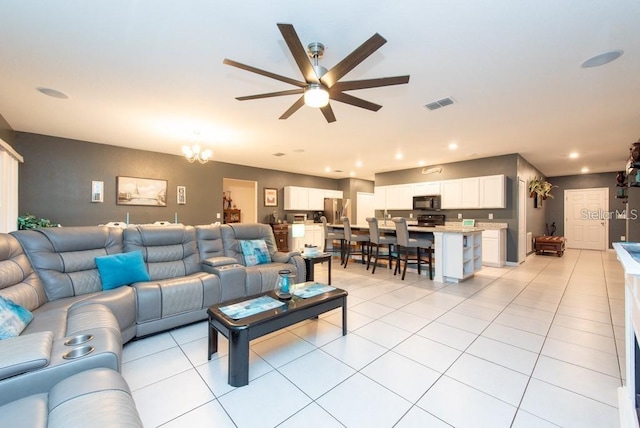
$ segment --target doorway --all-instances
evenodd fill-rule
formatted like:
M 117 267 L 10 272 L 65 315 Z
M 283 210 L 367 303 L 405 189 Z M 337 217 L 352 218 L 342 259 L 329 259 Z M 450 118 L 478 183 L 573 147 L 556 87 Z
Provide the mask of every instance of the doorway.
M 527 197 L 526 184 L 524 180 L 518 177 L 518 255 L 517 259 L 519 264 L 526 260 L 527 252 L 527 242 L 526 235 L 527 237 L 526 220 L 526 205 Z
M 257 182 L 253 181 L 223 178 L 223 192 L 230 196 L 232 203 L 232 208 L 240 210 L 240 223 L 257 223 Z
M 608 208 L 609 188 L 593 188 L 587 189 L 564 190 L 564 229 L 567 240 L 566 247 L 570 248 L 592 250 L 606 250 L 608 246 L 608 228 L 609 215 Z

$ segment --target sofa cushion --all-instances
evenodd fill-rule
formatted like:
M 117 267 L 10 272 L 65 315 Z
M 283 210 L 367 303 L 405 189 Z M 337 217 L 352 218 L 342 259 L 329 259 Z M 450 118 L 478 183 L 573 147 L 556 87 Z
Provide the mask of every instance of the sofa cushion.
M 107 290 L 130 284 L 137 282 L 151 280 L 146 270 L 142 254 L 140 251 L 134 251 L 129 253 L 125 253 L 96 257 L 96 262 L 102 283 L 102 289 Z
M 245 260 L 246 266 L 252 266 L 269 263 L 271 262 L 271 259 L 265 240 L 256 239 L 258 240 L 240 240 L 240 243 Z
M 0 340 L 18 336 L 32 320 L 33 316 L 31 312 L 10 300 L 0 296 Z

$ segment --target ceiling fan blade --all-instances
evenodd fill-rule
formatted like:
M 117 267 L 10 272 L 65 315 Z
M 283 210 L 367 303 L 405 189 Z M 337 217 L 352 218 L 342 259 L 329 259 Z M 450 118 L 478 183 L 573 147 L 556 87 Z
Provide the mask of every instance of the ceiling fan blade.
M 278 118 L 282 120 L 288 118 L 305 104 L 304 101 L 304 96 L 302 96 L 286 111 Z
M 378 111 L 382 106 L 341 92 L 337 91 L 333 92 L 333 90 L 330 94 L 330 99 L 348 104 L 366 109 L 373 111 Z
M 236 97 L 237 100 L 241 101 L 259 99 L 273 97 L 289 95 L 300 94 L 304 94 L 304 89 L 294 89 L 290 90 L 282 91 L 248 96 Z
M 308 83 L 299 81 L 283 76 L 263 70 L 247 65 L 231 60 L 225 58 L 223 61 L 224 64 L 232 66 L 251 72 L 268 77 L 287 83 L 300 87 L 306 87 Z
M 324 116 L 328 123 L 331 123 L 336 121 L 336 119 L 330 104 L 328 104 L 325 106 L 320 108 Z
M 292 24 L 288 24 L 278 23 L 277 25 L 299 68 L 306 81 L 310 83 L 318 83 L 318 78 L 307 53 L 302 44 Z
M 330 88 L 341 78 L 363 61 L 374 52 L 387 42 L 380 34 L 376 33 L 330 70 L 322 76 L 321 81 L 323 84 Z
M 361 80 L 354 81 L 338 82 L 330 88 L 340 91 L 344 91 L 379 87 L 403 84 L 409 83 L 410 75 L 400 76 L 382 78 Z

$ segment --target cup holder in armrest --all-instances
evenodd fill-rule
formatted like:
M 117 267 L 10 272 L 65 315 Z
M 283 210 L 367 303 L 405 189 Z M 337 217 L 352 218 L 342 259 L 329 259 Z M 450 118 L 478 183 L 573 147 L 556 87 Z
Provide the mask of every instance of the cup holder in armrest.
M 66 359 L 74 359 L 82 357 L 87 355 L 94 351 L 95 348 L 92 346 L 81 346 L 83 347 L 76 348 L 70 351 L 63 354 L 63 358 Z
M 91 334 L 81 334 L 83 335 L 78 335 L 65 340 L 64 345 L 69 346 L 73 346 L 82 344 L 92 340 L 94 336 Z

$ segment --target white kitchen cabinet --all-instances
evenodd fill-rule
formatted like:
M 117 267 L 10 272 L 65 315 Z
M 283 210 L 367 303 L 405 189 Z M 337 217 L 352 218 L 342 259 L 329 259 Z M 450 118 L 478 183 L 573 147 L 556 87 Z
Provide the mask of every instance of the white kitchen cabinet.
M 310 245 L 317 246 L 319 251 L 323 251 L 324 247 L 324 232 L 321 224 L 305 224 L 304 227 L 305 232 L 304 237 L 298 237 L 294 238 L 290 229 L 289 234 L 289 249 L 292 251 L 303 251 L 305 245 Z
M 413 196 L 424 196 L 441 195 L 441 182 L 423 182 L 421 183 L 414 183 L 412 186 L 412 190 Z
M 308 194 L 308 210 L 320 211 L 324 210 L 325 189 L 307 188 Z
M 481 232 L 477 231 L 471 231 L 463 233 L 450 233 L 443 231 L 434 231 L 435 247 L 435 255 L 436 265 L 434 281 L 443 283 L 448 282 L 459 282 L 474 275 L 482 266 L 482 243 Z
M 480 188 L 480 208 L 506 208 L 505 175 L 494 175 L 492 176 L 484 176 L 479 178 L 480 180 L 479 184 Z
M 343 197 L 343 191 L 339 190 L 332 190 L 324 189 L 324 198 L 333 198 L 342 199 Z
M 379 210 L 386 210 L 386 196 L 387 186 L 374 186 L 374 209 Z
M 480 206 L 479 188 L 480 178 L 478 177 L 467 178 L 461 179 L 462 184 L 461 193 L 462 199 L 460 208 L 470 209 L 479 208 Z
M 410 184 L 404 184 L 402 185 L 398 185 L 386 186 L 386 210 L 411 210 L 413 201 L 413 186 Z
M 506 264 L 506 229 L 491 229 L 482 231 L 482 262 L 483 266 L 501 267 Z
M 303 187 L 289 186 L 284 186 L 284 210 L 300 210 L 305 211 L 309 210 L 309 198 L 308 189 Z
M 462 181 L 458 179 L 456 180 L 448 180 L 441 182 L 441 188 L 442 192 L 441 199 L 441 209 L 451 209 L 460 208 L 462 204 Z

